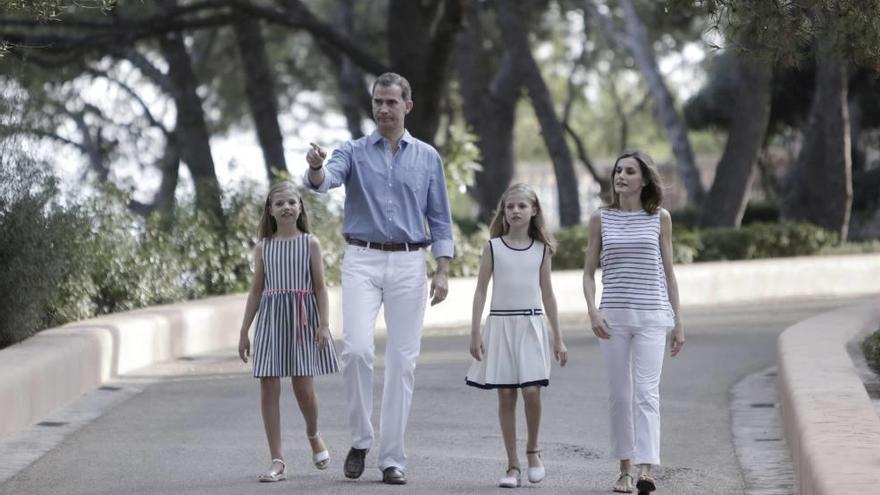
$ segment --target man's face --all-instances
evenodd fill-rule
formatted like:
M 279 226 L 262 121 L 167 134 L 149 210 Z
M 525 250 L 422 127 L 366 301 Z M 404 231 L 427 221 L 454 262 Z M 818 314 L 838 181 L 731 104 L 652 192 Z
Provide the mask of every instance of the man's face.
M 403 132 L 405 116 L 411 109 L 413 104 L 412 101 L 404 101 L 402 97 L 402 90 L 397 84 L 388 86 L 376 85 L 372 99 L 373 116 L 377 124 L 379 132 L 384 136 L 389 137 L 395 137 Z

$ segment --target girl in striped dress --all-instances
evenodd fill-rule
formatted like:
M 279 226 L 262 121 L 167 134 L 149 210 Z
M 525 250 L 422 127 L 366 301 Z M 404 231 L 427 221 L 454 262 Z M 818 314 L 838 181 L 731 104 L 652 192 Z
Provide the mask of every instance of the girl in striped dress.
M 551 283 L 551 258 L 556 249 L 553 240 L 546 230 L 539 201 L 534 191 L 526 184 L 514 184 L 503 194 L 490 227 L 491 239 L 483 251 L 473 303 L 470 352 L 474 359 L 466 377 L 466 384 L 483 389 L 497 389 L 499 405 L 499 420 L 507 456 L 507 470 L 499 482 L 500 487 L 512 488 L 521 485 L 521 473 L 516 446 L 516 407 L 518 392 L 522 392 L 528 432 L 526 450 L 528 466 L 527 477 L 532 484 L 544 480 L 545 471 L 540 455 L 538 440 L 541 415 L 541 388 L 549 384 L 551 352 L 563 367 L 567 360 L 567 351 L 559 329 L 556 302 Z M 490 277 L 494 280 L 489 316 L 481 333 L 480 326 Z M 552 344 L 542 315 L 546 311 L 552 333 Z
M 652 465 L 660 465 L 659 385 L 667 335 L 671 331 L 671 355 L 676 357 L 686 340 L 680 317 L 677 284 L 673 269 L 670 213 L 661 207 L 662 187 L 652 160 L 646 153 L 636 151 L 620 155 L 612 170 L 612 201 L 610 206 L 598 210 L 590 217 L 583 286 L 593 332 L 599 337 L 609 386 L 612 454 L 619 460 L 619 475 L 612 491 L 631 494 L 634 480 L 630 472 L 632 462 L 638 465 L 639 475 L 635 485 L 641 495 L 655 490 L 655 482 L 651 474 Z M 603 293 L 598 309 L 595 303 L 596 286 L 593 275 L 601 262 Z
M 317 239 L 309 234 L 308 218 L 301 197 L 292 183 L 285 181 L 272 186 L 265 202 L 259 232 L 260 240 L 254 251 L 255 276 L 247 301 L 240 334 L 239 355 L 246 364 L 251 351 L 248 329 L 258 313 L 253 349 L 253 375 L 260 379 L 262 415 L 272 461 L 269 471 L 258 478 L 263 482 L 286 480 L 286 466 L 282 455 L 279 399 L 280 395 L 280 377 L 291 376 L 294 394 L 306 423 L 306 435 L 311 445 L 313 465 L 324 470 L 329 464 L 329 454 L 318 431 L 318 401 L 314 389 L 313 376 L 337 372 L 338 367 L 328 320 L 328 296 L 324 276 L 320 245 Z

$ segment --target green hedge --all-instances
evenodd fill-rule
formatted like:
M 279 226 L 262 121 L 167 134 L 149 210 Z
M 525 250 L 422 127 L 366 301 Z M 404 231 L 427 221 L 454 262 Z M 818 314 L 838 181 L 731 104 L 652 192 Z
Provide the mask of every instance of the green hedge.
M 880 375 L 880 330 L 878 330 L 864 340 L 861 346 L 867 363 L 876 374 Z
M 798 223 L 753 223 L 737 229 L 725 228 L 694 230 L 673 226 L 673 259 L 675 263 L 689 263 L 698 261 L 743 260 L 760 258 L 810 255 L 825 251 L 837 243 L 837 237 L 832 233 L 810 224 Z M 587 226 L 576 226 L 562 229 L 556 233 L 559 246 L 554 262 L 554 269 L 582 269 L 587 241 Z
M 743 260 L 749 259 L 809 255 L 816 254 L 825 248 L 836 244 L 838 239 L 835 234 L 814 225 L 805 223 L 753 223 L 737 229 L 725 228 L 706 229 L 698 232 L 700 246 L 694 259 L 696 261 Z
M 246 290 L 252 278 L 252 249 L 261 200 L 247 194 L 231 195 L 224 206 L 226 221 L 220 228 L 187 205 L 179 206 L 170 218 L 144 220 L 127 211 L 127 196 L 112 190 L 102 190 L 83 203 L 62 205 L 56 200 L 60 195 L 53 178 L 35 168 L 22 166 L 6 169 L 0 175 L 4 187 L 0 193 L 0 315 L 0 348 L 20 341 L 41 329 L 98 315 L 177 301 Z M 333 259 L 333 249 L 327 254 Z

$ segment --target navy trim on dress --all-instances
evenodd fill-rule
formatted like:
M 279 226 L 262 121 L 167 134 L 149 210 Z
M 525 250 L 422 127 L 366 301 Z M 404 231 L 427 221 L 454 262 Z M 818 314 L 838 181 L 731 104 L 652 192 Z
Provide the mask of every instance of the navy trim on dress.
M 511 389 L 522 388 L 530 386 L 541 386 L 545 387 L 549 385 L 549 379 L 545 379 L 517 384 L 482 384 L 469 380 L 465 377 L 465 383 L 469 386 L 485 390 L 498 389 Z
M 533 247 L 535 241 L 532 237 L 531 239 L 531 243 L 527 247 L 523 248 L 515 248 L 507 244 L 503 238 L 503 236 L 498 237 L 505 246 L 510 249 L 516 251 L 527 251 Z
M 543 310 L 539 308 L 534 309 L 522 309 L 502 310 L 496 309 L 490 310 L 490 315 L 501 316 L 524 316 L 541 315 L 543 314 Z

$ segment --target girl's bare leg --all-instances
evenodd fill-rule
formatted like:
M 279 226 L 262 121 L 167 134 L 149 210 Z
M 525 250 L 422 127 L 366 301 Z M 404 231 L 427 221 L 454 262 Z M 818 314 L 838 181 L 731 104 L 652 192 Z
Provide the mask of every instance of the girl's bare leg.
M 508 459 L 508 467 L 519 466 L 519 462 L 516 445 L 516 415 L 517 393 L 516 389 L 498 389 L 498 393 L 499 405 L 498 409 L 499 421 L 501 427 L 503 439 Z M 515 470 L 512 474 L 509 470 L 508 474 L 516 475 Z
M 541 417 L 542 413 L 541 390 L 539 386 L 530 386 L 522 389 L 522 393 L 524 401 L 528 436 L 526 448 L 527 452 L 536 452 L 540 449 L 538 440 Z M 539 467 L 543 465 L 537 452 L 532 454 L 527 454 L 529 467 Z
M 304 419 L 306 427 L 306 434 L 309 440 L 313 454 L 325 450 L 325 446 L 321 437 L 317 436 L 318 432 L 318 400 L 315 391 L 313 377 L 304 376 L 300 377 L 292 377 L 292 384 L 294 395 Z
M 260 377 L 261 393 L 261 409 L 263 421 L 272 460 L 273 459 L 283 459 L 282 449 L 281 434 L 280 408 L 279 404 L 280 394 L 280 379 L 277 377 Z M 278 471 L 281 471 L 281 465 L 272 467 Z

